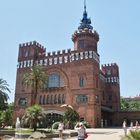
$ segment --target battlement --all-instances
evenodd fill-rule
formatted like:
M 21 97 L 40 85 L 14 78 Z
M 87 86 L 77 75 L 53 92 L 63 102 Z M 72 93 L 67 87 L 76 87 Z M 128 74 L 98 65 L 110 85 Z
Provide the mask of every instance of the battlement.
M 32 67 L 34 63 L 39 64 L 37 65 L 47 66 L 61 64 L 71 63 L 75 61 L 78 61 L 86 59 L 93 59 L 98 63 L 100 63 L 99 57 L 98 53 L 97 55 L 94 51 L 80 51 L 82 52 L 76 51 L 71 51 L 69 48 L 66 52 L 65 50 L 55 52 L 49 53 L 45 56 L 37 59 L 37 60 L 32 59 L 34 58 L 28 58 L 23 60 L 19 60 L 18 63 L 18 68 Z
M 19 47 L 27 47 L 36 46 L 40 48 L 41 49 L 45 50 L 47 49 L 43 47 L 45 46 L 43 46 L 36 41 L 29 41 L 31 42 L 27 42 L 25 43 L 19 44 Z
M 49 51 L 46 55 L 46 57 L 54 57 L 58 55 L 66 55 L 71 53 L 73 51 L 70 49 L 66 49 L 68 50 L 61 50 L 50 52 Z
M 89 36 L 94 37 L 98 42 L 99 40 L 99 35 L 94 29 L 94 31 L 90 29 L 86 28 L 82 29 L 76 30 L 72 36 L 72 41 L 76 41 L 74 40 L 78 37 L 76 36 L 81 36 L 86 34 L 87 35 L 91 35 Z
M 109 63 L 111 64 L 107 63 L 109 64 L 102 64 L 101 67 L 103 68 L 108 67 L 112 67 L 117 66 L 117 67 L 119 66 L 115 63 Z
M 109 63 L 111 64 L 107 64 L 101 65 L 101 70 L 104 75 L 106 78 L 106 83 L 118 83 L 119 85 L 119 68 L 117 64 L 115 63 Z

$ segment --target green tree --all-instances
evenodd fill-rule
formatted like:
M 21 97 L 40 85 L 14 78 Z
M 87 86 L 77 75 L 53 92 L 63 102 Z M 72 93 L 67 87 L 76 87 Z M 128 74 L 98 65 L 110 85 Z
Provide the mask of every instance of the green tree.
M 126 110 L 127 109 L 132 110 L 136 110 L 140 108 L 140 103 L 137 101 L 132 100 L 128 101 L 126 99 L 121 97 L 121 109 Z
M 129 105 L 130 103 L 130 109 L 132 110 L 136 110 L 140 108 L 140 103 L 136 101 L 130 101 Z
M 11 92 L 9 88 L 9 86 L 6 81 L 7 80 L 0 79 L 0 110 L 5 110 L 8 104 L 7 102 L 9 98 L 8 93 L 10 93 Z
M 121 109 L 130 109 L 130 107 L 129 102 L 125 99 L 121 97 Z
M 25 87 L 29 87 L 30 86 L 32 90 L 33 97 L 31 103 L 33 105 L 35 104 L 37 96 L 38 90 L 43 88 L 45 86 L 43 85 L 47 83 L 47 76 L 45 72 L 44 72 L 42 67 L 38 65 L 34 65 L 31 70 L 31 71 L 24 74 L 23 78 L 22 83 Z
M 28 108 L 27 109 L 21 120 L 21 124 L 23 125 L 23 124 L 27 126 L 30 125 L 28 126 L 34 129 L 34 130 L 35 132 L 37 128 L 37 124 L 41 124 L 42 121 L 45 125 L 46 121 L 45 123 L 46 117 L 46 115 L 42 107 L 38 105 L 34 105 Z
M 13 112 L 13 108 L 14 104 L 13 103 L 9 103 L 11 104 L 8 104 L 8 106 L 6 110 L 4 111 L 0 111 L 0 125 L 3 129 L 5 126 L 12 126 L 13 124 L 12 125 L 13 121 L 13 117 L 12 116 Z
M 65 111 L 64 116 L 63 118 L 66 124 L 68 124 L 71 129 L 73 129 L 75 124 L 76 124 L 77 121 L 79 121 L 80 117 L 77 111 L 69 107 L 67 107 Z

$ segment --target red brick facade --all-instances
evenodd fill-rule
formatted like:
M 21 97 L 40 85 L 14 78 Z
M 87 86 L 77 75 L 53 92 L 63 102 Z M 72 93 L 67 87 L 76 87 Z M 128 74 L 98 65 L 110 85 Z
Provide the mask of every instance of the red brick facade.
M 97 32 L 92 30 L 89 19 L 87 18 L 86 11 L 84 11 L 81 25 L 78 29 L 72 36 L 72 40 L 74 43 L 74 50 L 69 49 L 50 53 L 46 53 L 46 49 L 35 41 L 21 44 L 19 46 L 18 64 L 17 73 L 16 84 L 15 103 L 14 118 L 22 116 L 24 112 L 27 107 L 31 106 L 32 93 L 30 88 L 26 89 L 22 86 L 22 82 L 23 76 L 26 72 L 30 71 L 30 68 L 35 64 L 42 65 L 50 80 L 44 91 L 39 90 L 37 97 L 36 103 L 41 105 L 45 109 L 46 113 L 51 114 L 57 114 L 64 115 L 64 108 L 60 107 L 63 104 L 70 104 L 79 113 L 82 120 L 86 120 L 93 127 L 100 127 L 103 125 L 117 125 L 116 120 L 119 120 L 120 102 L 119 72 L 119 69 L 116 63 L 112 64 L 104 65 L 103 64 L 100 70 L 100 58 L 98 52 L 97 44 L 99 40 L 99 36 Z

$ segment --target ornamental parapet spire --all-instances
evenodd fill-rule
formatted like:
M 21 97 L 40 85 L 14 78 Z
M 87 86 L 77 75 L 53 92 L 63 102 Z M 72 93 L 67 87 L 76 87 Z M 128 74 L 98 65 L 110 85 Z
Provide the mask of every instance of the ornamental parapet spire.
M 91 23 L 91 19 L 87 17 L 86 5 L 86 1 L 84 0 L 84 8 L 83 17 L 81 21 L 80 26 L 79 25 L 78 30 L 84 30 L 86 28 L 91 30 L 94 28 L 90 25 Z

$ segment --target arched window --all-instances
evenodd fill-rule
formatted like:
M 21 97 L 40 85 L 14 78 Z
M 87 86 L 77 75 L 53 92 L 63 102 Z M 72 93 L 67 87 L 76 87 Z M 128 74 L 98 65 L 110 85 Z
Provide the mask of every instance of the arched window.
M 65 101 L 65 95 L 63 93 L 62 98 L 62 102 L 64 105 Z
M 45 94 L 43 97 L 43 104 L 47 103 L 45 101 Z
M 25 106 L 27 102 L 26 99 L 27 98 L 20 98 L 18 104 L 20 106 Z
M 85 46 L 84 40 L 79 40 L 78 43 L 78 47 L 80 48 L 84 48 Z
M 59 93 L 58 98 L 58 104 L 61 104 L 61 95 Z
M 40 95 L 39 100 L 39 104 L 42 104 L 42 95 Z
M 51 95 L 50 102 L 50 104 L 53 104 L 53 95 Z
M 86 95 L 78 95 L 76 99 L 76 102 L 79 103 L 87 103 L 88 99 Z
M 50 74 L 48 77 L 48 87 L 52 88 L 53 87 L 60 87 L 60 76 L 57 74 Z
M 49 96 L 50 95 L 47 95 L 46 104 L 49 104 L 50 103 L 49 99 L 50 101 Z
M 84 82 L 85 84 L 84 77 L 82 76 L 80 76 L 79 81 L 79 85 L 80 87 L 84 87 Z
M 54 98 L 54 104 L 57 104 L 57 95 L 55 95 Z

